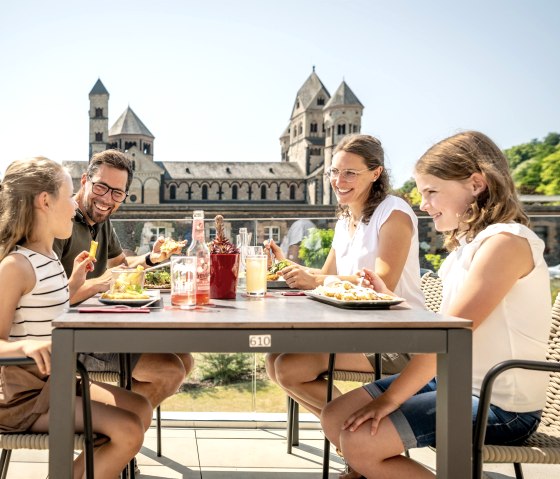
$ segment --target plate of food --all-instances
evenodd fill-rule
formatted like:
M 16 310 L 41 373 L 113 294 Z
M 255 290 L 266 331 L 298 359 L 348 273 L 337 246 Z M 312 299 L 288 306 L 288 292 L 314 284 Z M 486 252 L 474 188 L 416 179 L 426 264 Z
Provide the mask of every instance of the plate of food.
M 171 287 L 171 278 L 170 274 L 169 267 L 167 267 L 160 270 L 148 271 L 145 275 L 145 281 L 144 285 L 145 289 L 152 290 L 152 289 L 157 290 L 164 292 L 169 292 Z
M 283 277 L 278 272 L 290 265 L 290 262 L 286 260 L 282 260 L 277 262 L 276 262 L 268 269 L 267 274 L 267 288 L 272 289 L 288 289 L 290 288 Z
M 160 290 L 145 290 L 141 292 L 130 290 L 132 291 L 118 292 L 114 292 L 108 291 L 102 294 L 98 299 L 102 304 L 111 305 L 142 306 L 160 300 Z
M 394 305 L 397 305 L 405 301 L 405 299 L 377 292 L 370 288 L 355 285 L 348 281 L 331 282 L 328 286 L 320 286 L 310 291 L 304 293 L 311 298 L 321 302 L 343 308 L 352 309 L 386 309 Z

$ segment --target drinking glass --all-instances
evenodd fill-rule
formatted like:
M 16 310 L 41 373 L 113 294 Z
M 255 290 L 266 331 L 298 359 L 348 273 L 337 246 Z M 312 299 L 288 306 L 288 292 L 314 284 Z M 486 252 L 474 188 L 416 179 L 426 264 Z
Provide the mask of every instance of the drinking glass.
M 249 246 L 247 249 L 247 254 L 245 259 L 246 279 L 246 291 L 247 295 L 255 297 L 265 297 L 267 286 L 267 256 L 264 254 L 262 246 Z
M 196 301 L 197 257 L 193 256 L 173 256 L 171 259 L 171 301 L 172 305 L 181 307 L 179 309 L 193 309 L 196 305 Z

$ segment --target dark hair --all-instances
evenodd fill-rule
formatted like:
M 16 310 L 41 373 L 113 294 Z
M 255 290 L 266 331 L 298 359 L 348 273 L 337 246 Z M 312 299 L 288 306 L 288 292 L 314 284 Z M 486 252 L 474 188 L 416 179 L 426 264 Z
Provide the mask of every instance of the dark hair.
M 453 180 L 458 181 L 467 179 L 474 173 L 480 173 L 484 178 L 487 184 L 487 188 L 475 198 L 460 220 L 461 228 L 445 233 L 444 246 L 450 251 L 459 246 L 458 236 L 464 234 L 466 229 L 466 242 L 472 241 L 474 237 L 488 226 L 495 223 L 516 222 L 529 226 L 529 220 L 518 199 L 506 157 L 496 144 L 488 136 L 476 131 L 467 131 L 452 136 L 441 141 L 430 148 L 418 161 L 415 166 L 415 172 L 422 174 L 428 174 L 444 180 Z
M 127 171 L 127 178 L 126 191 L 128 191 L 133 178 L 132 162 L 127 156 L 127 155 L 120 151 L 115 149 L 108 149 L 93 155 L 88 165 L 87 172 L 88 177 L 92 176 L 99 170 L 100 166 L 105 165 L 121 170 Z
M 34 200 L 39 193 L 46 192 L 57 198 L 64 176 L 65 169 L 58 163 L 43 157 L 36 157 L 27 159 L 17 160 L 9 165 L 5 173 L 4 178 L 0 186 L 0 261 L 4 259 L 17 245 L 29 240 L 34 232 L 35 215 Z
M 377 180 L 372 185 L 362 213 L 362 222 L 367 224 L 376 208 L 386 197 L 389 193 L 390 187 L 389 175 L 384 166 L 384 151 L 380 141 L 372 136 L 361 134 L 352 134 L 344 137 L 337 145 L 333 152 L 333 156 L 338 152 L 342 151 L 355 154 L 363 158 L 368 169 L 374 169 L 382 165 L 383 169 Z M 351 216 L 347 205 L 338 205 L 336 215 L 340 218 Z

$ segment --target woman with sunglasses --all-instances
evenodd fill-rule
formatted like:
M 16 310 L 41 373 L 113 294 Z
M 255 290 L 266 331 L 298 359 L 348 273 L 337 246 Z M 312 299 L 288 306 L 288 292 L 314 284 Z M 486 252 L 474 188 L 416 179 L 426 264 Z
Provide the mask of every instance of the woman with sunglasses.
M 389 177 L 384 165 L 384 153 L 380 141 L 369 135 L 355 134 L 344 137 L 335 148 L 331 166 L 326 172 L 339 204 L 337 211 L 338 220 L 331 249 L 321 270 L 313 270 L 294 264 L 282 269 L 282 274 L 291 288 L 312 289 L 323 283 L 326 276 L 335 275 L 358 285 L 359 279 L 357 273 L 362 267 L 370 268 L 393 287 L 396 294 L 406 299 L 412 308 L 424 308 L 424 300 L 420 287 L 419 249 L 417 227 L 417 218 L 411 207 L 402 199 L 389 194 Z M 272 380 L 278 383 L 296 401 L 318 416 L 326 401 L 326 381 L 318 377 L 327 370 L 328 354 L 270 354 L 267 358 L 267 371 Z M 373 371 L 373 355 L 355 354 L 337 354 L 336 362 L 337 368 L 358 371 Z M 399 372 L 407 362 L 406 355 L 390 355 L 383 366 L 384 372 Z M 270 246 L 276 257 L 282 257 L 278 247 L 273 242 Z M 335 390 L 333 398 L 341 394 Z

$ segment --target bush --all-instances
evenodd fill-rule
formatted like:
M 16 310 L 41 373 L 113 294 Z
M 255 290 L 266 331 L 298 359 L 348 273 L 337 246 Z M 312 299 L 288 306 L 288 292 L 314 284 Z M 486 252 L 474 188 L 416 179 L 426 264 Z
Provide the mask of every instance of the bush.
M 215 384 L 228 384 L 245 380 L 251 377 L 252 371 L 252 365 L 251 360 L 253 356 L 251 353 L 234 353 L 230 354 L 216 353 L 208 353 L 202 355 L 202 360 L 199 366 L 203 380 L 210 380 Z
M 321 268 L 323 265 L 330 251 L 334 235 L 334 229 L 327 229 L 311 228 L 309 231 L 307 236 L 302 239 L 299 251 L 299 256 L 304 262 L 305 266 L 313 268 Z
M 427 253 L 429 254 L 425 254 L 425 258 L 431 265 L 435 273 L 438 271 L 445 258 L 443 256 L 439 254 L 431 254 Z

